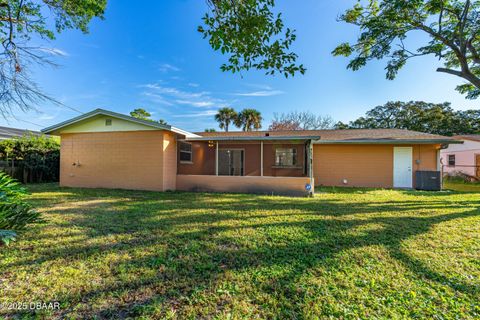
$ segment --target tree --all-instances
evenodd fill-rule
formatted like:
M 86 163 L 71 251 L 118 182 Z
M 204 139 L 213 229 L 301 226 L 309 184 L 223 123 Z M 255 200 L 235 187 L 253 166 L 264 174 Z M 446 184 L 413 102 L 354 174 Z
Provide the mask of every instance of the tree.
M 168 125 L 168 124 L 165 120 L 161 119 L 160 119 L 157 121 L 151 119 L 151 113 L 142 108 L 137 108 L 130 112 L 130 116 L 134 117 L 135 118 L 148 121 L 157 122 L 163 125 Z
M 389 102 L 384 105 L 376 107 L 367 112 L 365 117 L 361 117 L 347 124 L 340 122 L 336 125 L 336 129 L 358 129 L 362 128 L 371 129 L 390 128 L 405 129 L 422 132 L 451 136 L 459 134 L 467 134 L 480 133 L 480 110 L 475 110 L 457 111 L 453 110 L 448 102 L 437 104 L 420 101 L 402 102 Z
M 212 128 L 208 128 L 203 131 L 205 132 L 216 132 L 216 129 Z
M 480 134 L 480 110 L 466 110 L 464 111 L 457 111 L 456 116 L 458 125 L 457 126 L 457 130 L 458 134 Z
M 66 29 L 78 29 L 85 33 L 88 33 L 88 23 L 95 17 L 103 18 L 103 14 L 106 6 L 106 0 L 77 1 L 73 0 L 2 0 L 0 4 L 0 39 L 1 43 L 0 76 L 0 114 L 5 117 L 13 113 L 16 108 L 26 111 L 45 101 L 57 101 L 43 93 L 32 79 L 29 72 L 31 67 L 38 65 L 55 65 L 50 59 L 51 55 L 59 54 L 58 50 L 31 45 L 32 39 L 36 42 L 38 38 L 49 40 L 55 40 L 55 32 L 59 33 Z
M 239 114 L 238 112 L 238 116 L 235 121 L 235 125 L 239 128 L 240 128 L 244 131 L 249 131 L 258 130 L 262 127 L 261 123 L 263 119 L 261 115 L 260 111 L 259 111 L 255 109 L 250 109 L 246 108 L 248 109 L 243 109 Z
M 228 132 L 230 123 L 234 123 L 238 116 L 237 112 L 232 108 L 226 107 L 219 109 L 218 113 L 215 115 L 215 119 L 219 124 L 219 128 L 225 130 L 225 132 Z
M 275 0 L 207 0 L 210 10 L 203 18 L 204 25 L 198 27 L 198 31 L 202 33 L 204 37 L 208 39 L 210 44 L 213 49 L 229 55 L 228 62 L 221 66 L 222 71 L 240 72 L 252 68 L 262 70 L 271 75 L 278 73 L 286 77 L 293 76 L 297 73 L 304 74 L 306 70 L 303 65 L 296 65 L 298 55 L 290 51 L 290 47 L 296 38 L 295 31 L 285 27 L 281 14 L 276 14 L 272 11 L 275 5 Z
M 420 56 L 433 55 L 443 62 L 444 66 L 436 70 L 459 77 L 468 82 L 457 86 L 457 90 L 472 99 L 480 97 L 480 1 L 440 0 L 417 0 L 413 1 L 395 0 L 369 0 L 365 2 L 359 2 L 340 17 L 341 21 L 358 26 L 362 30 L 355 43 L 342 43 L 332 52 L 336 56 L 354 56 L 348 65 L 348 69 L 358 70 L 372 60 L 389 59 L 386 68 L 386 76 L 388 80 L 393 80 L 401 68 L 406 64 L 409 59 Z M 404 41 L 411 32 L 419 31 L 431 39 L 423 45 L 414 49 L 409 49 Z
M 138 119 L 145 120 L 153 121 L 151 118 L 151 113 L 142 108 L 137 108 L 130 112 L 130 116 L 131 116 Z
M 316 115 L 314 113 L 307 111 L 299 112 L 301 111 L 292 111 L 294 112 L 284 113 L 279 114 L 274 112 L 274 117 L 270 126 L 270 130 L 274 131 L 279 130 L 310 130 L 331 129 L 334 125 L 334 121 L 330 116 Z
M 287 131 L 302 130 L 300 124 L 297 122 L 290 120 L 284 120 L 280 121 L 275 119 L 273 119 L 268 129 L 270 131 Z

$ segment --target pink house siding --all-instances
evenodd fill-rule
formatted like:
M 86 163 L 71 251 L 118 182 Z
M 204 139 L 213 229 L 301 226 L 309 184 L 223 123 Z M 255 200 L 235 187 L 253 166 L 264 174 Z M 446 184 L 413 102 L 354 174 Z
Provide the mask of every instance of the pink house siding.
M 476 176 L 476 170 L 475 165 L 480 165 L 480 164 L 476 164 L 476 155 L 479 154 L 480 156 L 480 141 L 464 140 L 464 144 L 451 144 L 448 148 L 441 151 L 441 162 L 445 173 L 461 172 L 472 176 Z M 449 166 L 448 161 L 449 155 L 455 155 L 455 166 Z

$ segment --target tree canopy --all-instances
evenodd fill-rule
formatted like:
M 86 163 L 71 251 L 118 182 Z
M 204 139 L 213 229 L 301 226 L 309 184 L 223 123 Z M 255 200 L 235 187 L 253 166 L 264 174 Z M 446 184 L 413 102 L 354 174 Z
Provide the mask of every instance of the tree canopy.
M 256 69 L 262 70 L 271 75 L 281 74 L 287 77 L 299 73 L 303 74 L 306 70 L 304 66 L 296 62 L 298 55 L 289 49 L 296 38 L 295 31 L 285 26 L 281 13 L 274 13 L 275 0 L 207 0 L 210 10 L 203 18 L 203 24 L 197 28 L 209 42 L 213 49 L 229 55 L 228 62 L 221 66 L 222 71 L 240 72 L 244 70 Z
M 360 2 L 340 16 L 341 21 L 358 26 L 361 31 L 355 43 L 342 43 L 332 53 L 337 56 L 353 57 L 347 67 L 353 70 L 357 70 L 365 66 L 369 61 L 374 60 L 388 59 L 386 70 L 387 79 L 393 80 L 399 71 L 411 58 L 428 55 L 434 55 L 445 65 L 436 71 L 460 77 L 467 82 L 457 86 L 457 90 L 472 99 L 480 97 L 480 1 L 460 0 L 414 0 L 410 1 L 398 0 L 369 0 Z M 428 36 L 430 40 L 419 47 L 410 48 L 406 42 L 407 36 L 413 32 L 419 32 Z
M 367 112 L 365 117 L 361 117 L 347 124 L 340 122 L 336 125 L 336 129 L 354 129 L 363 128 L 370 129 L 389 128 L 406 129 L 416 131 L 450 136 L 464 134 L 473 134 L 480 133 L 480 110 L 474 110 L 456 111 L 451 108 L 448 102 L 438 104 L 419 101 L 403 102 L 397 101 L 395 102 L 389 102 L 384 105 L 376 107 Z
M 250 131 L 257 130 L 261 129 L 262 125 L 263 118 L 260 111 L 250 108 L 246 108 L 239 112 L 238 116 L 235 120 L 235 125 L 239 128 L 240 128 L 244 131 Z
M 151 120 L 151 113 L 142 108 L 137 108 L 130 112 L 130 116 L 131 116 L 138 119 L 145 120 Z
M 155 122 L 157 122 L 164 125 L 168 125 L 168 124 L 165 120 L 161 119 L 160 119 L 157 121 L 151 118 L 151 113 L 142 108 L 137 108 L 130 112 L 130 116 L 131 116 L 138 119 L 150 121 Z
M 219 109 L 216 115 L 215 114 L 215 119 L 218 123 L 220 129 L 224 129 L 228 133 L 229 129 L 230 124 L 234 123 L 238 116 L 237 112 L 232 108 L 228 107 L 224 107 L 224 108 Z

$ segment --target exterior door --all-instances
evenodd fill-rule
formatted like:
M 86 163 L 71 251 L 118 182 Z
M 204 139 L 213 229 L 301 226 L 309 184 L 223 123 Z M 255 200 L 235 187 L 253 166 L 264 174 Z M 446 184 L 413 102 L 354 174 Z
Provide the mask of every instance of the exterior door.
M 394 178 L 394 188 L 412 188 L 413 186 L 412 163 L 413 165 L 413 152 L 412 147 L 394 147 L 394 170 L 393 174 Z

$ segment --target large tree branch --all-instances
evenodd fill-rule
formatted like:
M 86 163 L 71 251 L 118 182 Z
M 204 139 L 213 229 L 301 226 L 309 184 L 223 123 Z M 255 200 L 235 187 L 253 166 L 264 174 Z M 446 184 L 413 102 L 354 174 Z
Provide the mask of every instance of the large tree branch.
M 480 55 L 479 53 L 474 46 L 471 39 L 467 41 L 467 47 L 468 49 L 472 55 L 472 59 L 476 64 L 480 64 Z
M 449 74 L 453 75 L 464 78 L 462 71 L 455 70 L 446 68 L 437 68 L 437 72 L 440 72 Z
M 462 78 L 468 81 L 472 84 L 479 89 L 480 89 L 480 78 L 473 74 L 468 70 L 466 71 L 462 71 L 445 68 L 437 68 L 437 72 L 440 72 L 449 74 L 457 76 Z
M 427 33 L 433 37 L 434 38 L 440 41 L 444 44 L 449 47 L 455 52 L 459 54 L 461 54 L 460 50 L 455 44 L 455 43 L 448 39 L 443 36 L 428 26 L 427 26 L 422 23 L 414 22 L 410 24 L 415 28 L 419 30 L 421 30 Z
M 458 23 L 458 35 L 457 40 L 459 44 L 461 53 L 465 56 L 466 54 L 467 46 L 467 42 L 465 39 L 465 35 L 464 33 L 466 24 L 467 24 L 468 19 L 468 15 L 470 8 L 470 4 L 471 4 L 470 0 L 467 0 L 466 2 Z

